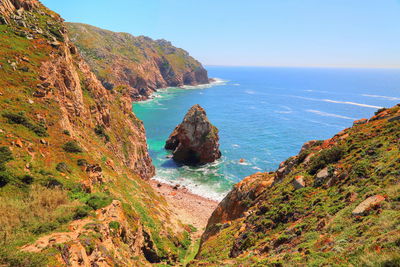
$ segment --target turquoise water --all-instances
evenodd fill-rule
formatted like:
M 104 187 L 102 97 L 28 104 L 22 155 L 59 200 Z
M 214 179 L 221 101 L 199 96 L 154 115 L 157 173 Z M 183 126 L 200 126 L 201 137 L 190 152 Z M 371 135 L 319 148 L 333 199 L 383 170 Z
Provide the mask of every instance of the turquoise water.
M 247 176 L 259 171 L 274 171 L 280 162 L 293 155 L 297 154 L 302 144 L 310 139 L 327 139 L 343 129 L 352 125 L 353 120 L 370 117 L 380 107 L 390 107 L 400 102 L 400 70 L 283 68 L 223 67 L 207 67 L 210 77 L 218 77 L 218 82 L 209 86 L 161 89 L 154 95 L 154 99 L 134 104 L 133 108 L 138 117 L 144 121 L 151 156 L 157 171 L 155 179 L 173 184 L 181 184 L 197 194 L 215 199 L 221 199 L 231 187 L 235 183 Z M 170 154 L 163 148 L 166 140 L 176 125 L 180 123 L 189 108 L 196 103 L 204 107 L 211 122 L 219 128 L 221 149 L 223 157 L 215 163 L 199 167 L 179 167 L 166 156 Z M 246 161 L 240 164 L 240 158 Z

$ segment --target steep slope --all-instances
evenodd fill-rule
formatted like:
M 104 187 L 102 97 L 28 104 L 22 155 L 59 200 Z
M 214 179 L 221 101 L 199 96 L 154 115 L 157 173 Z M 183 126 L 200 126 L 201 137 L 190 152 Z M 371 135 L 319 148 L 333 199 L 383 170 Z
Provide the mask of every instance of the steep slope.
M 11 266 L 121 266 L 148 265 L 152 263 L 166 263 L 175 264 L 182 258 L 189 243 L 189 230 L 172 216 L 166 205 L 165 200 L 155 193 L 145 180 L 154 175 L 154 168 L 148 154 L 143 123 L 132 113 L 130 93 L 125 87 L 117 87 L 111 90 L 105 89 L 79 54 L 76 47 L 70 42 L 62 19 L 36 0 L 1 0 L 0 5 L 0 236 L 0 265 Z
M 187 52 L 182 49 L 174 47 L 170 42 L 163 40 L 153 40 L 144 36 L 135 37 L 126 33 L 117 33 L 105 30 L 84 24 L 72 23 L 67 23 L 71 39 L 79 49 L 80 52 L 98 78 L 108 90 L 118 86 L 127 86 L 133 99 L 138 100 L 148 98 L 150 94 L 160 87 L 205 84 L 209 82 L 207 72 L 200 63 L 190 56 Z
M 400 105 L 390 109 L 377 111 L 377 115 L 368 120 L 356 121 L 354 126 L 339 133 L 332 138 L 324 141 L 312 141 L 305 144 L 299 154 L 282 163 L 276 172 L 255 174 L 246 178 L 235 187 L 219 205 L 210 219 L 196 260 L 192 265 L 211 266 L 283 266 L 400 266 Z

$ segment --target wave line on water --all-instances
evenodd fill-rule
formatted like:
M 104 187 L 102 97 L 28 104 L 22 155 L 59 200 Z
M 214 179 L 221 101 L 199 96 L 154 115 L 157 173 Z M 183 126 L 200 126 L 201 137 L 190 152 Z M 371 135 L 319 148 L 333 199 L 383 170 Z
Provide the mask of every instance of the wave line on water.
M 381 98 L 387 100 L 393 101 L 397 101 L 400 100 L 400 98 L 398 97 L 384 96 L 378 95 L 362 94 L 362 96 L 376 98 Z
M 329 117 L 333 117 L 345 119 L 352 120 L 356 120 L 356 118 L 353 118 L 341 115 L 330 113 L 325 112 L 316 110 L 309 109 L 305 111 L 316 114 L 322 116 Z
M 290 107 L 284 106 L 279 106 L 281 107 L 286 110 L 276 110 L 273 112 L 280 114 L 289 114 L 293 112 L 293 111 Z
M 363 107 L 369 108 L 380 109 L 383 107 L 379 106 L 378 106 L 366 104 L 354 102 L 348 101 L 343 101 L 328 99 L 322 99 L 305 97 L 301 96 L 289 95 L 283 95 L 283 96 L 296 98 L 313 101 L 327 102 L 329 103 L 342 104 L 358 106 Z
M 323 99 L 322 101 L 332 103 L 345 104 L 358 106 L 363 107 L 379 109 L 383 107 L 380 106 L 377 106 L 365 104 L 353 102 L 347 101 L 339 101 L 327 99 Z

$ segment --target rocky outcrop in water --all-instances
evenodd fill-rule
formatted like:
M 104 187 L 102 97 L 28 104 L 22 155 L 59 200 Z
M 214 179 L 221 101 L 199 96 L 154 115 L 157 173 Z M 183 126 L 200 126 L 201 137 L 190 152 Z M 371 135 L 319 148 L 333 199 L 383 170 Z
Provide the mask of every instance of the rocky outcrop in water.
M 199 165 L 213 162 L 221 157 L 221 153 L 219 149 L 219 142 L 218 129 L 210 123 L 203 108 L 199 105 L 194 105 L 188 112 L 184 118 L 183 122 L 177 126 L 166 142 L 165 149 L 173 151 L 173 159 L 178 162 L 188 165 Z

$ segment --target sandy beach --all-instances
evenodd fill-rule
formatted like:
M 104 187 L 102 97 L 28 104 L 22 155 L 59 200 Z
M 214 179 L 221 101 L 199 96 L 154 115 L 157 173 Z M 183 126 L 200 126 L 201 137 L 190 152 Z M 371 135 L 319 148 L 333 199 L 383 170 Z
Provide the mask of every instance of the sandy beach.
M 207 222 L 212 213 L 218 205 L 217 201 L 212 200 L 193 194 L 183 187 L 176 187 L 153 180 L 150 181 L 153 188 L 160 194 L 164 196 L 172 210 L 180 219 L 183 223 L 192 225 L 198 229 L 196 235 L 200 236 L 203 232 L 207 224 Z

